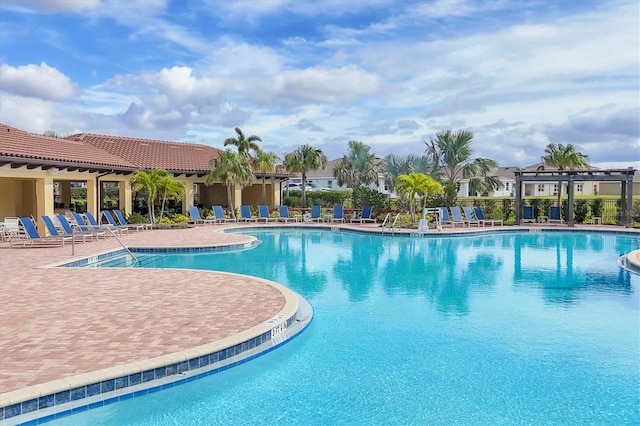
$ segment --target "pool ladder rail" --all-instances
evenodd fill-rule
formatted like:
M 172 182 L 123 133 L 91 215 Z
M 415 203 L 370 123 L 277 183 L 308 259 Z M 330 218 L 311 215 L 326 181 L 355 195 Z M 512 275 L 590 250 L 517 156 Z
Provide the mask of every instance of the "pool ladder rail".
M 395 227 L 398 219 L 401 213 L 397 213 L 394 219 L 389 228 L 392 234 L 396 233 L 395 232 Z M 382 228 L 382 232 L 384 235 L 385 226 L 389 220 L 390 223 L 391 214 L 389 211 L 385 217 L 385 218 L 381 227 Z

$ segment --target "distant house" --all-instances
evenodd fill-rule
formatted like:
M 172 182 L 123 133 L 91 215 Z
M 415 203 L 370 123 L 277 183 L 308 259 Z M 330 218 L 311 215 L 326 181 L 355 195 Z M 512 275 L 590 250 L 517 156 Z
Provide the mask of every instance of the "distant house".
M 339 164 L 342 159 L 341 158 L 328 161 L 325 167 L 322 169 L 310 171 L 307 173 L 306 178 L 308 183 L 316 183 L 328 189 L 339 190 L 349 190 L 353 189 L 345 185 L 338 185 L 337 179 L 333 175 L 334 168 Z M 379 173 L 377 182 L 369 185 L 370 188 L 378 191 L 384 194 L 388 194 L 390 193 L 389 189 L 385 187 L 384 177 L 383 173 Z M 299 173 L 293 175 L 289 180 L 291 183 L 302 184 L 302 177 Z

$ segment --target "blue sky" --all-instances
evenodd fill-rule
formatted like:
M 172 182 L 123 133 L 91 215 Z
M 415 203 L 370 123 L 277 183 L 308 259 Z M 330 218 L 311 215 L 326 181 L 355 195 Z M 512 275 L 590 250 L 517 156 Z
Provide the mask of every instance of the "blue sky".
M 281 156 L 304 143 L 322 149 L 331 160 L 344 154 L 349 140 L 364 141 L 379 157 L 424 152 L 426 141 L 441 129 L 470 129 L 474 134 L 474 155 L 495 159 L 503 166 L 525 166 L 538 162 L 547 143 L 573 143 L 597 165 L 633 165 L 640 169 L 640 5 L 636 0 L 578 1 L 437 0 L 431 1 L 365 0 L 350 1 L 256 0 L 251 1 L 195 0 L 3 0 L 0 4 L 0 122 L 37 133 L 51 130 L 63 134 L 84 132 L 202 143 L 220 147 L 236 126 L 263 139 L 262 147 Z

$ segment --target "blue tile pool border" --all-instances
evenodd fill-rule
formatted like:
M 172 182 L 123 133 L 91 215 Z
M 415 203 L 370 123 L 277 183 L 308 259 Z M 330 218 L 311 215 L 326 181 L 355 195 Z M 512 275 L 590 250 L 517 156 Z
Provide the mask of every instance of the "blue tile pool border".
M 313 310 L 309 302 L 301 296 L 297 295 L 301 306 L 296 313 L 275 327 L 250 339 L 211 353 L 159 367 L 86 385 L 2 407 L 0 425 L 34 425 L 48 422 L 80 412 L 176 386 L 226 370 L 266 354 L 286 343 L 301 333 L 309 324 L 313 317 Z M 38 411 L 47 409 L 55 411 L 38 416 Z M 18 417 L 30 414 L 32 418 L 22 420 Z M 204 370 L 192 375 L 188 375 L 189 371 Z M 61 407 L 70 403 L 75 403 L 72 408 Z M 91 399 L 86 404 L 78 403 L 84 399 Z M 115 397 L 108 394 L 121 393 Z M 162 382 L 154 386 L 152 382 Z M 12 422 L 18 419 L 18 423 Z

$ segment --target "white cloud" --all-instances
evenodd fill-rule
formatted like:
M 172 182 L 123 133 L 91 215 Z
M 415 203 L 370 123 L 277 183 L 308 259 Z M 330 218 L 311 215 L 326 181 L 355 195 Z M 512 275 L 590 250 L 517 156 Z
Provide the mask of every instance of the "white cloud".
M 39 98 L 47 100 L 63 100 L 71 98 L 77 95 L 79 91 L 78 87 L 64 74 L 55 68 L 50 67 L 43 61 L 39 66 L 31 64 L 23 66 L 14 67 L 4 64 L 0 65 L 0 88 L 4 91 L 22 96 Z
M 101 0 L 4 0 L 2 7 L 11 10 L 36 13 L 36 12 L 51 13 L 67 12 L 68 13 L 80 13 L 89 10 L 95 9 L 101 6 Z

